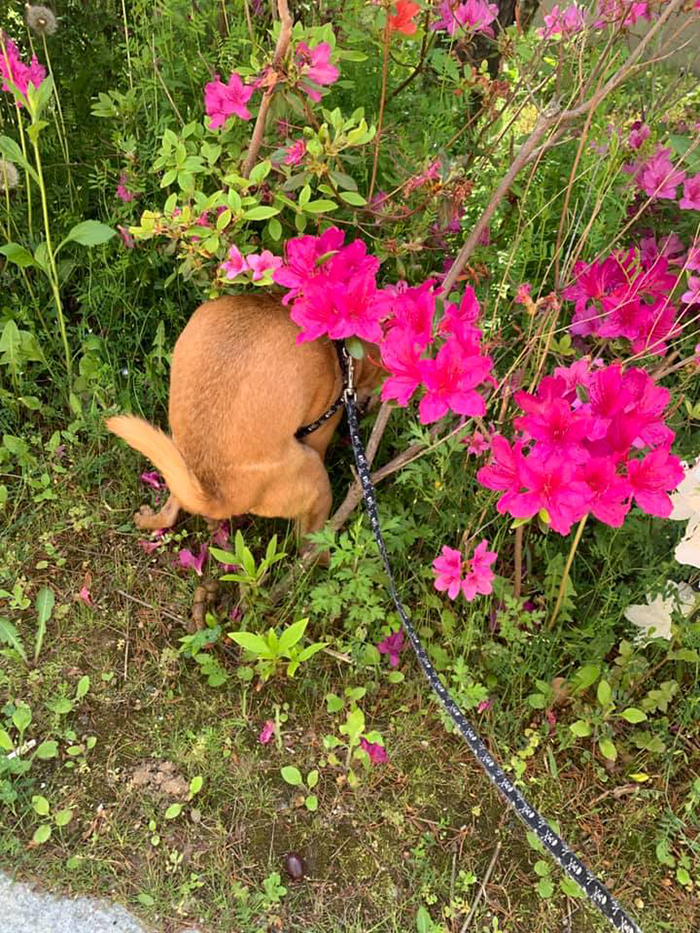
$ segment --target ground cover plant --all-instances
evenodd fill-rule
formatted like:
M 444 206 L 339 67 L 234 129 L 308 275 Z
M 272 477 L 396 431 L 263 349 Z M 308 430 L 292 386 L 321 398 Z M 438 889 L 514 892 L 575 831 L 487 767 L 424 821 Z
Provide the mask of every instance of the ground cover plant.
M 326 570 L 298 560 L 288 524 L 236 515 L 212 535 L 198 517 L 148 537 L 130 519 L 145 496 L 161 502 L 167 491 L 150 466 L 106 434 L 104 418 L 127 409 L 165 425 L 169 354 L 188 315 L 207 297 L 267 288 L 284 300 L 303 340 L 362 337 L 378 344 L 387 377 L 363 428 L 371 441 L 383 528 L 401 592 L 439 673 L 517 785 L 555 824 L 648 932 L 697 930 L 700 815 L 697 577 L 699 545 L 700 92 L 691 65 L 698 3 L 602 0 L 586 7 L 444 2 L 120 1 L 96 6 L 65 0 L 52 8 L 11 3 L 0 13 L 0 459 L 0 867 L 59 889 L 117 897 L 156 930 L 481 931 L 587 931 L 607 928 L 498 799 L 425 687 L 392 607 L 341 429 L 328 458 L 338 509 L 314 542 L 331 556 Z

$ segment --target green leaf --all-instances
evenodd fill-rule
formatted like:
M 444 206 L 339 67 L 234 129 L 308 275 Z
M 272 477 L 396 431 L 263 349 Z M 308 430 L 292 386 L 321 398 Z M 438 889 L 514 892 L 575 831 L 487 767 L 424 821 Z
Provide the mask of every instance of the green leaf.
M 249 174 L 248 181 L 251 185 L 258 185 L 267 177 L 271 170 L 272 164 L 269 159 L 255 165 Z
M 336 694 L 328 693 L 325 698 L 328 713 L 334 713 L 340 711 L 344 705 L 344 700 Z
M 527 696 L 526 701 L 528 705 L 535 709 L 544 709 L 546 706 L 546 699 L 543 695 L 538 693 L 534 693 Z
M 596 665 L 591 664 L 581 667 L 573 678 L 572 685 L 573 690 L 578 693 L 586 690 L 597 680 L 600 674 L 600 668 Z
M 612 690 L 610 684 L 605 680 L 601 680 L 598 685 L 597 692 L 597 698 L 599 703 L 603 706 L 608 706 L 612 699 Z
M 237 565 L 239 562 L 237 555 L 229 551 L 227 551 L 214 547 L 210 547 L 209 553 L 214 556 L 216 560 L 224 564 L 230 564 Z
M 261 636 L 246 632 L 229 632 L 228 637 L 247 650 L 254 654 L 260 655 L 264 657 L 270 657 L 270 650 L 267 641 Z
M 607 760 L 616 761 L 618 754 L 615 744 L 608 738 L 600 738 L 598 745 L 601 753 Z
M 335 210 L 339 207 L 337 203 L 328 199 L 319 199 L 314 201 L 309 201 L 303 208 L 304 212 L 315 214 L 323 213 L 329 211 Z
M 12 162 L 20 164 L 24 166 L 25 162 L 24 156 L 21 147 L 11 138 L 4 135 L 0 137 L 0 153 L 7 159 Z
M 367 204 L 366 199 L 356 192 L 352 191 L 340 191 L 339 195 L 342 200 L 349 205 L 361 207 Z
M 33 256 L 26 248 L 16 243 L 8 243 L 0 247 L 0 254 L 2 254 L 10 261 L 22 268 L 34 265 L 35 263 Z
M 296 657 L 296 660 L 301 663 L 309 659 L 317 653 L 323 650 L 327 645 L 327 643 L 314 643 L 301 650 Z
M 554 885 L 550 878 L 542 878 L 537 885 L 537 889 L 538 893 L 542 899 L 548 899 L 553 893 L 554 889 Z
M 358 744 L 361 735 L 365 727 L 365 719 L 364 714 L 361 709 L 357 708 L 348 713 L 346 721 L 343 725 L 341 725 L 339 730 L 343 735 L 347 735 L 350 745 L 354 745 Z
M 272 218 L 269 223 L 267 229 L 271 239 L 277 242 L 281 239 L 282 233 L 282 226 L 280 222 L 276 218 Z
M 40 795 L 34 795 L 32 798 L 32 806 L 36 813 L 41 816 L 47 816 L 50 811 L 49 801 L 44 797 Z
M 11 739 L 8 732 L 4 728 L 0 728 L 0 750 L 4 751 L 9 752 L 13 751 L 14 747 Z
M 93 220 L 86 220 L 75 225 L 69 232 L 65 238 L 61 246 L 67 242 L 75 242 L 90 247 L 105 243 L 117 233 L 110 227 L 100 222 Z
M 579 737 L 585 737 L 591 735 L 591 727 L 585 720 L 579 720 L 571 724 L 569 727 L 573 734 Z
M 0 616 L 0 643 L 9 644 L 18 653 L 26 664 L 28 661 L 21 639 L 14 625 L 6 618 Z
M 565 876 L 560 879 L 559 886 L 563 893 L 572 898 L 584 898 L 586 895 L 582 888 L 572 879 L 567 876 Z
M 46 740 L 39 745 L 34 755 L 41 760 L 45 760 L 55 758 L 58 752 L 58 743 L 53 740 Z
M 319 778 L 319 774 L 318 770 L 314 769 L 307 775 L 306 786 L 311 790 L 317 786 Z
M 191 781 L 189 786 L 189 790 L 191 797 L 197 794 L 201 791 L 203 784 L 203 779 L 201 775 L 196 775 Z
M 137 901 L 144 906 L 149 907 L 153 906 L 155 903 L 155 898 L 151 895 L 145 892 L 142 892 L 137 895 Z
M 311 812 L 315 812 L 318 808 L 318 799 L 316 795 L 311 794 L 306 797 L 305 801 L 305 805 L 307 809 Z
M 21 737 L 32 721 L 32 716 L 30 708 L 25 704 L 20 704 L 15 710 L 12 716 L 12 720 L 13 724 L 20 734 Z
M 421 905 L 418 909 L 416 916 L 416 927 L 417 933 L 431 933 L 433 926 L 432 920 L 425 906 Z
M 632 707 L 631 708 L 627 708 L 620 713 L 620 716 L 628 722 L 635 724 L 647 720 L 647 715 L 642 710 Z
M 279 639 L 278 654 L 287 654 L 289 651 L 303 636 L 309 620 L 305 618 L 289 626 L 281 635 Z
M 38 845 L 47 842 L 51 835 L 52 831 L 50 824 L 43 824 L 37 828 L 33 836 L 33 842 Z
M 280 213 L 280 209 L 275 207 L 260 205 L 245 212 L 244 220 L 253 221 L 266 220 Z
M 534 870 L 537 875 L 541 877 L 546 877 L 550 876 L 551 872 L 551 868 L 549 863 L 544 860 L 537 860 L 534 866 Z
M 35 639 L 34 662 L 36 665 L 41 650 L 48 620 L 49 620 L 52 614 L 55 602 L 55 597 L 53 592 L 50 588 L 44 587 L 39 592 L 36 599 L 35 608 L 37 612 L 37 619 L 38 625 Z
M 179 816 L 183 809 L 183 805 L 179 803 L 174 803 L 169 806 L 165 812 L 165 819 L 171 820 Z
M 302 776 L 298 768 L 291 766 L 286 766 L 281 769 L 281 774 L 285 782 L 293 786 L 303 786 L 303 781 Z
M 74 814 L 74 810 L 66 808 L 54 814 L 54 822 L 59 827 L 67 826 L 71 821 Z
M 90 678 L 88 675 L 84 675 L 79 681 L 77 686 L 75 698 L 77 700 L 81 700 L 87 693 L 90 687 Z

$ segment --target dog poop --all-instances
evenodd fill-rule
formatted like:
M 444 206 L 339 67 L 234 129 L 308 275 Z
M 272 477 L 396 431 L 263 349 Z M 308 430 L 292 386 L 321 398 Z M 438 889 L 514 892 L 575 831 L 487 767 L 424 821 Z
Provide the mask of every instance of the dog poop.
M 284 863 L 285 870 L 292 880 L 297 881 L 302 880 L 306 872 L 306 864 L 304 859 L 298 852 L 292 851 L 285 856 Z

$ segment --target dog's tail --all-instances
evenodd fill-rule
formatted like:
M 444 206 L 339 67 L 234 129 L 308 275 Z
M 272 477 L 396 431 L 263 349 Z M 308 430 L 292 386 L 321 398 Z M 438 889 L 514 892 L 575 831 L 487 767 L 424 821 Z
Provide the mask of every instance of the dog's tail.
M 164 477 L 170 491 L 186 511 L 214 518 L 220 505 L 206 493 L 197 478 L 188 467 L 184 458 L 171 438 L 162 431 L 140 418 L 134 416 L 122 415 L 106 419 L 106 428 L 151 460 Z

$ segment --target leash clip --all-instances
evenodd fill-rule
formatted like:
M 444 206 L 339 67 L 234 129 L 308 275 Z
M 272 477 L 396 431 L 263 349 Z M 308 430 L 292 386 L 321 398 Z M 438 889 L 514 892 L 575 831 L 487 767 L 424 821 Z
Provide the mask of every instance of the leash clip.
M 354 400 L 356 396 L 356 392 L 354 382 L 354 361 L 352 357 L 348 352 L 344 344 L 341 349 L 343 364 L 343 372 L 344 390 L 343 395 L 346 400 L 350 398 Z

